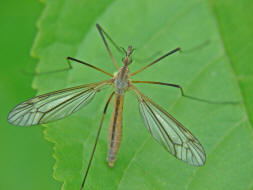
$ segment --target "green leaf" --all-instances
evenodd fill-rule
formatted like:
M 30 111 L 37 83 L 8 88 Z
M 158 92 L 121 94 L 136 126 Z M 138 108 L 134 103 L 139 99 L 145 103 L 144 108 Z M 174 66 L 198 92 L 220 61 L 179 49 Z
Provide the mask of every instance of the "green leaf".
M 52 152 L 52 143 L 47 142 L 43 139 L 42 128 L 21 128 L 13 126 L 7 122 L 7 116 L 10 110 L 17 104 L 25 99 L 35 95 L 35 90 L 31 88 L 31 83 L 33 79 L 33 75 L 26 74 L 21 71 L 27 71 L 31 73 L 34 70 L 37 60 L 32 59 L 30 55 L 30 50 L 37 32 L 36 23 L 44 6 L 39 1 L 29 0 L 21 1 L 15 0 L 13 1 L 0 1 L 0 18 L 1 28 L 0 32 L 1 44 L 0 58 L 1 56 L 0 83 L 0 111 L 1 115 L 0 124 L 0 181 L 0 190 L 46 190 L 54 190 L 60 187 L 61 183 L 53 179 L 51 175 L 54 160 L 51 156 Z
M 165 151 L 149 134 L 146 130 L 138 112 L 137 100 L 133 93 L 127 93 L 125 100 L 123 123 L 123 139 L 116 164 L 114 168 L 109 168 L 106 163 L 107 145 L 107 128 L 111 114 L 107 115 L 86 185 L 86 189 L 117 189 L 121 190 L 146 189 L 247 189 L 251 188 L 253 176 L 253 162 L 252 115 L 249 111 L 249 100 L 246 102 L 247 87 L 243 88 L 238 78 L 237 64 L 241 64 L 235 59 L 232 64 L 232 54 L 238 49 L 234 48 L 227 51 L 230 44 L 229 40 L 225 42 L 226 28 L 230 25 L 216 15 L 219 11 L 230 7 L 208 1 L 190 0 L 186 1 L 175 1 L 161 0 L 157 2 L 150 0 L 128 1 L 121 0 L 115 1 L 59 1 L 55 0 L 46 2 L 46 7 L 39 23 L 40 30 L 32 53 L 40 58 L 37 72 L 45 72 L 67 67 L 65 57 L 70 56 L 83 60 L 113 73 L 115 70 L 96 28 L 95 23 L 99 22 L 120 46 L 125 47 L 132 45 L 136 48 L 135 61 L 130 67 L 130 71 L 134 71 L 142 67 L 154 59 L 154 55 L 161 55 L 179 46 L 183 49 L 183 53 L 172 55 L 154 66 L 133 78 L 137 80 L 150 80 L 180 84 L 188 95 L 215 101 L 242 101 L 238 105 L 211 104 L 195 101 L 182 97 L 177 89 L 148 85 L 137 85 L 143 92 L 167 110 L 190 130 L 202 142 L 207 154 L 207 161 L 205 166 L 197 168 L 179 161 Z M 65 119 L 46 125 L 45 135 L 47 139 L 55 144 L 55 152 L 54 156 L 56 160 L 54 175 L 57 180 L 62 181 L 64 190 L 74 190 L 79 189 L 95 139 L 96 134 L 105 103 L 112 89 L 108 89 L 98 93 L 92 103 L 82 110 Z M 33 86 L 41 93 L 76 85 L 99 81 L 108 77 L 82 65 L 75 64 L 72 71 L 38 76 L 34 80 Z M 113 50 L 118 62 L 121 63 L 121 57 Z M 223 23 L 225 28 L 222 33 L 220 27 Z M 239 68 L 243 71 L 247 72 L 247 68 Z M 253 79 L 248 79 L 251 84 Z

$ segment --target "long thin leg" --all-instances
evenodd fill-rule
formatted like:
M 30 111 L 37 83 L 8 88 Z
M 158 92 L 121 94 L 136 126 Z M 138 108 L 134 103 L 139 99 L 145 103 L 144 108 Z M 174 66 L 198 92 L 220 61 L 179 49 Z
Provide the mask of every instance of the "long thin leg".
M 97 24 L 95 25 L 99 28 L 97 29 L 102 31 L 102 32 L 108 39 L 118 51 L 124 55 L 125 55 L 125 50 L 117 45 L 112 39 L 105 31 L 99 24 Z
M 67 57 L 68 68 L 60 69 L 46 72 L 40 73 L 29 73 L 25 71 L 21 71 L 25 74 L 30 74 L 43 75 L 55 73 L 60 72 L 67 71 L 73 68 L 70 61 L 72 61 L 77 62 L 89 67 L 99 71 L 111 77 L 113 77 L 113 75 L 112 74 L 101 69 L 97 67 L 92 65 L 85 62 L 71 57 Z
M 136 58 L 135 56 L 134 61 L 136 62 L 140 62 L 138 63 L 144 62 L 142 63 L 147 62 L 148 62 L 156 57 L 161 54 L 161 51 L 158 51 L 154 53 L 148 57 L 144 58 Z
M 99 138 L 103 123 L 105 114 L 106 114 L 107 109 L 110 102 L 114 94 L 114 92 L 110 95 L 109 99 L 108 99 L 104 109 L 102 117 L 99 128 L 97 134 L 94 146 L 93 147 L 92 154 L 91 154 L 89 162 L 84 176 L 81 186 L 80 190 L 82 190 L 84 187 L 85 182 L 87 178 L 88 173 L 93 159 L 97 144 Z
M 110 49 L 106 40 L 104 36 L 105 33 L 105 35 L 112 43 L 116 48 L 117 49 L 120 51 L 122 51 L 116 44 L 109 36 L 102 28 L 99 24 L 96 24 L 96 26 L 100 34 L 105 45 L 110 57 L 111 57 L 112 60 L 114 65 L 115 65 L 116 69 L 118 70 L 119 68 L 116 61 L 115 60 Z
M 101 69 L 97 67 L 92 65 L 85 62 L 71 57 L 67 57 L 67 59 L 69 66 L 70 70 L 72 67 L 70 61 L 71 60 L 82 64 L 92 68 L 101 72 L 111 77 L 113 77 L 113 75 L 112 74 Z
M 130 81 L 133 83 L 140 83 L 151 84 L 155 84 L 169 86 L 174 87 L 180 89 L 181 94 L 184 98 L 185 97 L 195 100 L 208 103 L 215 104 L 237 104 L 241 102 L 236 101 L 225 101 L 221 102 L 208 100 L 196 97 L 185 95 L 185 94 L 182 87 L 180 85 L 168 83 L 159 82 L 151 81 Z
M 157 59 L 152 62 L 144 67 L 131 74 L 131 76 L 133 76 L 139 73 L 147 68 L 163 59 L 172 54 L 176 52 L 182 50 L 179 48 L 177 48 L 169 52 Z

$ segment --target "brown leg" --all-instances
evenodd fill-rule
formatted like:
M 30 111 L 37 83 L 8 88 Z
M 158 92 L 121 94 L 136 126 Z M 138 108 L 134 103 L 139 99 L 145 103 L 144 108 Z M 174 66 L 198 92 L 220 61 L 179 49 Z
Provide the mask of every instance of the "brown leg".
M 215 104 L 238 104 L 241 102 L 237 101 L 216 101 L 208 100 L 196 97 L 185 95 L 185 94 L 182 87 L 180 85 L 168 83 L 159 82 L 151 81 L 131 81 L 132 83 L 136 83 L 151 84 L 155 84 L 169 86 L 174 87 L 180 89 L 181 95 L 184 97 L 195 100 L 208 103 Z
M 59 69 L 51 71 L 39 73 L 29 73 L 25 71 L 21 71 L 25 74 L 34 75 L 34 74 L 39 75 L 43 75 L 56 73 L 70 70 L 73 68 L 70 61 L 72 61 L 77 62 L 89 67 L 99 71 L 111 77 L 113 77 L 113 75 L 112 74 L 105 71 L 97 67 L 92 65 L 85 62 L 71 57 L 67 57 L 68 68 Z
M 102 28 L 99 24 L 96 24 L 96 26 L 100 34 L 105 45 L 110 57 L 111 57 L 112 60 L 114 65 L 115 65 L 116 69 L 118 70 L 119 68 L 116 61 L 115 60 L 110 49 L 106 40 L 104 36 L 105 35 L 112 43 L 118 51 L 122 52 L 122 49 L 117 46 L 116 44 L 109 36 Z
M 144 67 L 131 74 L 131 76 L 133 76 L 141 72 L 147 68 L 160 61 L 161 60 L 174 53 L 181 50 L 180 48 L 177 48 L 169 52 L 157 59 L 152 62 Z
M 69 65 L 69 69 L 73 68 L 72 67 L 70 61 L 70 60 L 73 61 L 80 63 L 94 69 L 99 71 L 111 77 L 113 77 L 113 75 L 112 74 L 105 71 L 97 67 L 92 65 L 85 62 L 71 57 L 67 57 L 67 60 Z
M 97 144 L 99 138 L 103 123 L 105 114 L 106 114 L 107 109 L 110 102 L 114 94 L 114 91 L 110 96 L 105 106 L 102 117 L 99 127 L 96 138 L 95 143 L 93 147 L 92 154 L 91 154 L 89 162 L 84 176 L 81 186 L 80 190 L 82 190 L 85 184 L 86 179 L 91 165 L 93 159 Z

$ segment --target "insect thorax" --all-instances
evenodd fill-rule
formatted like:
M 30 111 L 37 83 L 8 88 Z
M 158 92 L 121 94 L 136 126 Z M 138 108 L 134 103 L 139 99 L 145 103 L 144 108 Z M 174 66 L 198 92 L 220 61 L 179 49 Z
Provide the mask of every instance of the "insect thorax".
M 129 85 L 129 73 L 128 68 L 123 66 L 116 74 L 114 78 L 114 82 L 115 92 L 116 94 L 120 94 L 123 95 L 127 89 Z

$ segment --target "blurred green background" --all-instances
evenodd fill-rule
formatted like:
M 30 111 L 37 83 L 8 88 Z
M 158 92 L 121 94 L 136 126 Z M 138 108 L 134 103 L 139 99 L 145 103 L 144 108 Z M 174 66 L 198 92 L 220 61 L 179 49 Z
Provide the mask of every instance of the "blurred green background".
M 1 112 L 0 119 L 1 128 L 0 135 L 0 190 L 43 190 L 60 189 L 61 184 L 53 179 L 52 175 L 53 171 L 53 166 L 55 161 L 52 156 L 53 150 L 53 145 L 43 139 L 43 127 L 20 128 L 9 125 L 6 120 L 8 112 L 18 103 L 35 95 L 36 91 L 31 88 L 31 84 L 34 76 L 22 73 L 22 69 L 32 73 L 38 61 L 30 57 L 30 52 L 37 32 L 36 23 L 40 16 L 44 7 L 43 3 L 36 0 L 26 0 L 20 1 L 16 0 L 2 1 L 0 3 L 0 22 L 1 26 L 0 35 L 1 48 L 0 55 L 1 60 L 0 79 L 0 108 Z M 242 49 L 244 53 L 253 47 L 249 41 L 252 37 L 252 19 L 248 19 L 252 16 L 253 4 L 246 0 L 242 1 L 228 1 L 210 0 L 210 5 L 213 5 L 214 13 L 218 21 L 219 28 L 228 52 L 233 52 L 230 53 L 232 65 L 236 68 L 237 73 L 234 73 L 239 77 L 246 73 L 241 72 L 240 67 L 249 66 L 252 62 L 252 53 L 243 57 L 233 54 L 237 49 Z M 247 69 L 243 69 L 247 72 L 247 78 L 239 78 L 240 87 L 245 90 L 242 94 L 246 103 L 249 115 L 253 115 L 252 100 L 251 96 L 252 92 L 252 66 Z M 252 117 L 248 118 L 252 124 Z M 244 33 L 240 32 L 242 27 Z M 239 35 L 241 40 L 237 40 Z M 246 65 L 240 64 L 241 63 L 246 63 Z
M 36 91 L 31 88 L 31 84 L 33 77 L 32 75 L 26 75 L 21 72 L 23 69 L 32 73 L 35 67 L 36 61 L 30 57 L 30 51 L 34 41 L 37 31 L 36 26 L 36 22 L 40 15 L 43 9 L 43 3 L 36 0 L 12 0 L 8 1 L 0 1 L 0 38 L 1 48 L 0 55 L 1 59 L 0 80 L 0 124 L 1 128 L 0 137 L 0 190 L 45 190 L 60 189 L 60 184 L 52 178 L 54 160 L 52 157 L 52 145 L 43 139 L 42 127 L 26 128 L 20 128 L 9 125 L 6 120 L 8 112 L 14 106 L 25 99 L 35 95 Z

